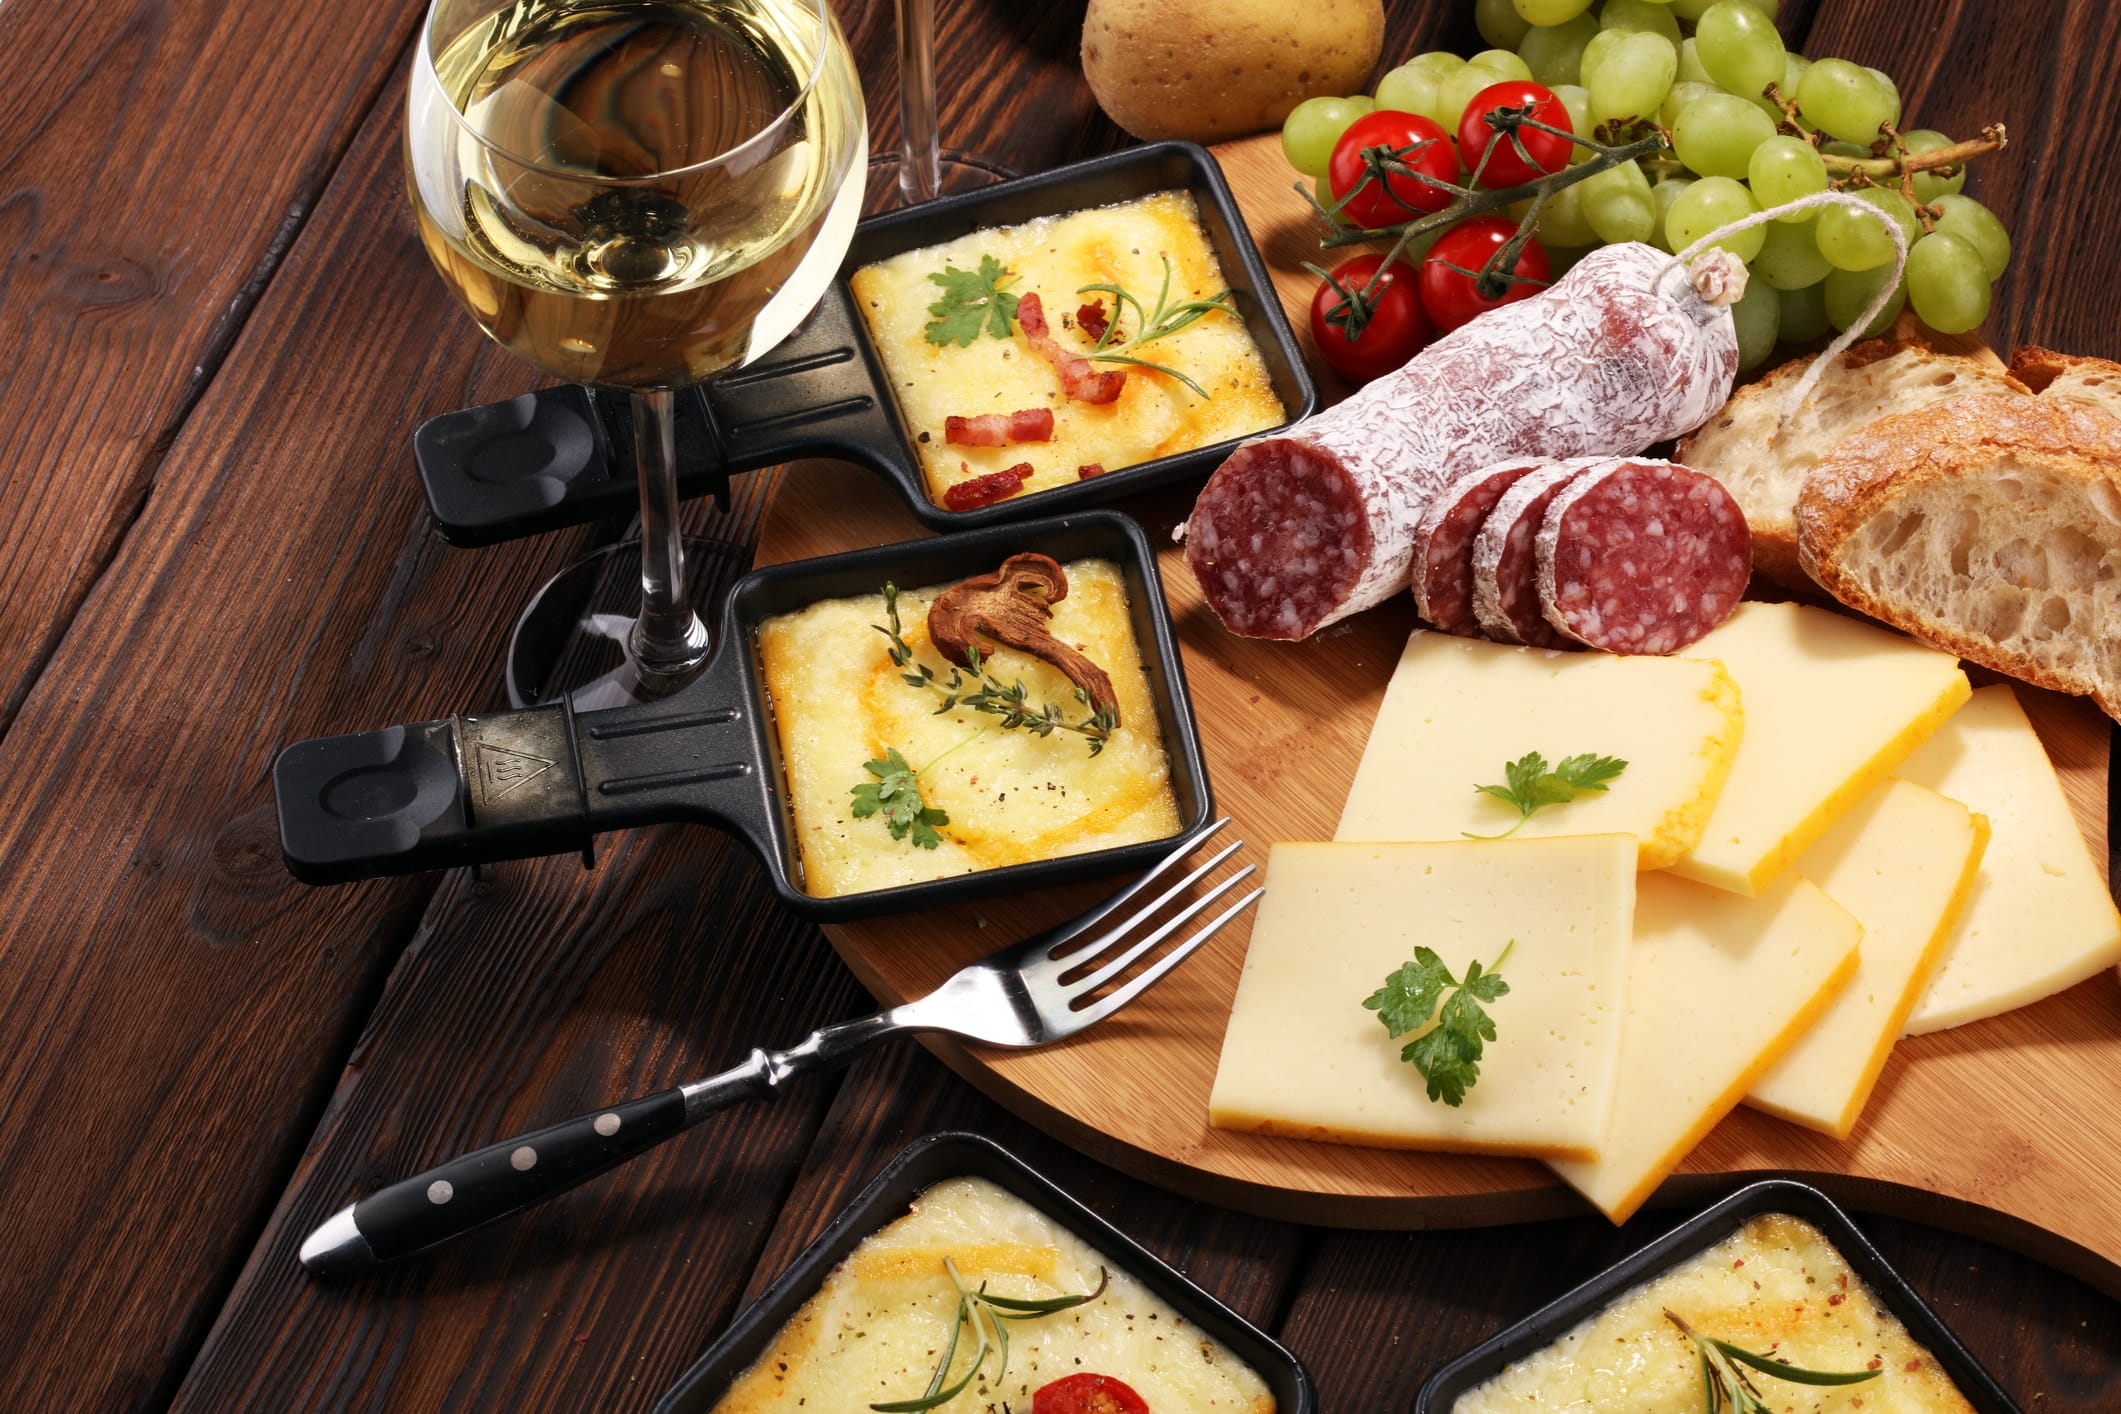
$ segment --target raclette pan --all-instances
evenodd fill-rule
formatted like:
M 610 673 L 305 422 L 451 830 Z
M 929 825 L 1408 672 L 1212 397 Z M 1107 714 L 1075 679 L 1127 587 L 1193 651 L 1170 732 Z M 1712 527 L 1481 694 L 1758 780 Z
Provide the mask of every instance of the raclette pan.
M 1314 411 L 1318 395 L 1272 284 L 1215 158 L 1198 144 L 1172 141 L 1140 146 L 885 215 L 860 224 L 841 270 L 816 309 L 793 334 L 754 363 L 686 391 L 678 400 L 677 449 L 681 495 L 722 494 L 728 474 L 805 458 L 839 458 L 861 464 L 892 482 L 917 518 L 932 529 L 955 530 L 1043 515 L 1110 500 L 1211 471 L 1236 443 L 1230 440 L 965 512 L 947 510 L 930 499 L 913 444 L 847 281 L 853 271 L 878 260 L 987 229 L 1183 189 L 1194 195 L 1204 230 L 1288 417 L 1282 427 Z M 566 385 L 432 418 L 415 433 L 415 456 L 433 516 L 446 540 L 461 546 L 485 545 L 591 520 L 629 517 L 638 509 L 630 414 L 625 394 Z
M 291 873 L 306 883 L 326 884 L 470 864 L 589 850 L 598 832 L 669 821 L 706 822 L 742 839 L 763 859 L 782 902 L 806 916 L 828 922 L 933 906 L 1147 867 L 1212 819 L 1212 797 L 1177 646 L 1151 547 L 1140 525 L 1120 512 L 1089 511 L 783 564 L 750 573 L 729 588 L 721 610 L 715 652 L 697 680 L 661 701 L 579 713 L 566 704 L 457 717 L 295 743 L 279 754 L 274 777 L 283 852 Z M 763 620 L 825 599 L 875 593 L 887 580 L 911 587 L 950 582 L 993 571 L 1008 555 L 1029 550 L 1066 562 L 1094 556 L 1117 563 L 1125 579 L 1132 625 L 1158 718 L 1181 825 L 1172 837 L 854 894 L 815 898 L 802 888 L 775 727 L 754 641 Z
M 1317 1396 L 1307 1371 L 1289 1351 L 1003 1147 L 978 1134 L 945 1131 L 916 1140 L 892 1160 L 662 1397 L 653 1414 L 710 1414 L 736 1379 L 767 1353 L 777 1334 L 863 1240 L 907 1214 L 923 1192 L 941 1182 L 966 1177 L 987 1179 L 1039 1211 L 1131 1276 L 1194 1329 L 1208 1335 L 1261 1376 L 1273 1397 L 1276 1414 L 1318 1414 Z M 847 1408 L 864 1409 L 867 1400 L 855 1399 Z M 968 1398 L 954 1403 L 992 1407 Z M 1031 1414 L 1027 1406 L 1017 1405 L 1018 1414 Z

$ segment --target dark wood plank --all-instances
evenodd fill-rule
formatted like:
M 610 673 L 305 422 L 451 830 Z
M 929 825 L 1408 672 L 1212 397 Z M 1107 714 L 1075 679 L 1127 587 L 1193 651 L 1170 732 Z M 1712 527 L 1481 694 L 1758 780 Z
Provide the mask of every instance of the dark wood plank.
M 0 10 L 0 50 L 14 57 L 0 112 L 0 241 L 0 328 L 17 354 L 0 380 L 0 611 L 0 734 L 158 475 L 171 440 L 225 354 L 405 47 L 422 9 L 418 0 L 347 6 L 221 5 L 127 0 L 102 6 L 9 5 Z

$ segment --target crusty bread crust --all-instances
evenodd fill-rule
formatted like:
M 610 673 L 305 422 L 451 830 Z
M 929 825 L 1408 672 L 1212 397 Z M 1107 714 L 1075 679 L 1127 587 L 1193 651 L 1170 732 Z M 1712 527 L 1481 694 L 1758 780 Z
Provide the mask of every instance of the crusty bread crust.
M 2121 443 L 2121 421 L 2066 400 L 2004 393 L 1961 397 L 1883 419 L 1842 440 L 1806 477 L 1795 511 L 1801 568 L 1844 603 L 1973 662 L 2037 685 L 2094 698 L 2109 715 L 2121 719 Z
M 2028 392 L 2023 384 L 1992 364 L 1964 355 L 1940 353 L 1921 340 L 1875 339 L 1856 344 L 1830 368 L 1786 429 L 1780 424 L 1788 393 L 1810 365 L 1812 354 L 1789 361 L 1736 392 L 1721 412 L 1679 444 L 1674 460 L 1723 481 L 1745 512 L 1753 539 L 1755 572 L 1768 581 L 1799 593 L 1812 587 L 1801 568 L 1793 510 L 1806 473 L 1845 437 L 1878 419 L 1970 392 Z
M 2094 357 L 2065 354 L 2035 346 L 2018 349 L 2011 360 L 2010 373 L 2041 395 L 2067 399 L 2100 410 L 2121 419 L 2121 364 Z

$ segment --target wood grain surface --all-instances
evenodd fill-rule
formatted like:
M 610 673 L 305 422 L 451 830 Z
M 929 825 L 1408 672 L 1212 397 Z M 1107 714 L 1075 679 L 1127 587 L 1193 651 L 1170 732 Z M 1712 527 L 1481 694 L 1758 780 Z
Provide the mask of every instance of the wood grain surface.
M 419 5 L 232 7 L 201 0 L 128 0 L 114 8 L 0 7 L 13 65 L 0 220 L 9 253 L 0 310 L 17 355 L 0 391 L 10 449 L 0 510 L 0 889 L 11 907 L 0 947 L 0 1403 L 9 1410 L 643 1409 L 901 1140 L 947 1122 L 997 1134 L 1300 1351 L 1337 1412 L 1401 1406 L 1427 1371 L 1650 1232 L 1584 1220 L 1481 1232 L 1348 1236 L 1266 1222 L 1160 1193 L 1032 1132 L 910 1047 L 887 1050 L 772 1107 L 737 1115 L 457 1251 L 351 1286 L 310 1285 L 288 1256 L 309 1220 L 424 1161 L 795 1037 L 864 1005 L 815 932 L 776 913 L 761 873 L 708 833 L 661 829 L 610 841 L 594 873 L 562 860 L 312 893 L 279 871 L 265 768 L 287 740 L 494 705 L 506 631 L 529 589 L 595 537 L 589 531 L 473 553 L 446 549 L 428 529 L 406 449 L 421 416 L 533 387 L 535 376 L 482 341 L 418 252 L 396 170 L 402 63 Z M 2121 207 L 2092 164 L 2114 134 L 2111 18 L 2083 0 L 2005 23 L 1983 7 L 1794 1 L 1782 23 L 1903 75 L 1930 58 L 1929 86 L 1983 110 L 2066 99 L 2087 125 L 2031 150 L 2007 215 L 2023 250 L 1991 328 L 2111 355 L 2112 282 L 2036 270 L 2043 248 L 2091 261 Z M 2121 1402 L 2120 1305 L 2038 1264 L 1949 1232 L 1865 1223 L 2031 1409 L 2103 1411 Z M 1121 145 L 1076 71 L 1081 5 L 941 0 L 944 139 L 1026 172 Z M 847 0 L 840 12 L 860 60 L 879 146 L 896 133 L 888 3 Z M 1386 52 L 1481 47 L 1459 0 L 1392 0 Z M 748 545 L 763 483 L 707 530 Z

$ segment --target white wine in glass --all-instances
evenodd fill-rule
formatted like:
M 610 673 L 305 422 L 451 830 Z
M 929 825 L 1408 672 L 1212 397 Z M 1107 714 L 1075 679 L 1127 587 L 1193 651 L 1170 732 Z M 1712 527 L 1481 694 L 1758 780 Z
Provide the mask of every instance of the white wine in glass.
M 623 640 L 626 662 L 596 675 L 584 706 L 666 694 L 690 679 L 708 654 L 707 632 L 687 595 L 677 519 L 673 394 L 771 347 L 813 307 L 838 270 L 858 212 L 866 127 L 856 72 L 825 0 L 434 0 L 413 81 L 406 139 L 408 187 L 423 245 L 454 295 L 493 339 L 539 369 L 564 379 L 628 391 L 642 496 L 638 607 L 595 602 L 613 579 L 610 555 L 548 584 L 511 644 L 511 696 L 549 701 L 582 685 L 550 680 L 550 643 L 536 645 L 540 669 L 520 672 L 526 626 L 552 636 L 558 595 L 585 640 Z

